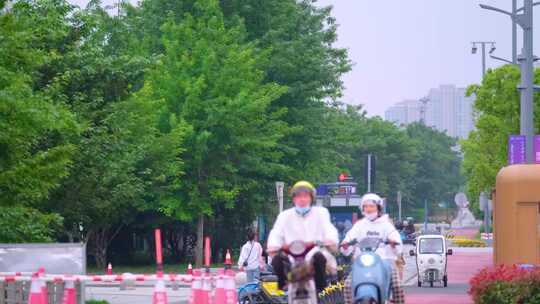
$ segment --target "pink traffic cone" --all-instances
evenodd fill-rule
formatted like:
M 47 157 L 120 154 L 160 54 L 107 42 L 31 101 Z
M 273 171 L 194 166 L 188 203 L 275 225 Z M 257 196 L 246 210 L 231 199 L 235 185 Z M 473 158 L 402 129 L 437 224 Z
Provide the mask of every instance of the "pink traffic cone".
M 162 276 L 159 276 L 154 289 L 153 298 L 153 304 L 168 304 L 168 300 L 167 296 L 166 287 L 164 282 Z
M 113 273 L 112 264 L 110 263 L 108 263 L 107 270 L 107 275 L 112 275 Z
M 190 304 L 201 304 L 201 298 L 202 284 L 201 275 L 199 270 L 194 270 L 193 273 L 192 281 L 191 292 L 188 302 Z
M 76 295 L 75 284 L 73 280 L 66 280 L 65 282 L 64 293 L 63 297 L 62 304 L 77 304 Z
M 216 278 L 216 287 L 214 295 L 214 299 L 213 304 L 226 304 L 226 300 L 225 279 L 225 274 L 224 269 L 219 269 L 218 271 L 218 275 Z
M 225 282 L 226 300 L 226 304 L 236 304 L 237 302 L 237 295 L 234 277 L 234 272 L 231 270 L 227 270 L 225 277 Z
M 41 282 L 42 301 L 43 304 L 48 304 L 48 291 L 47 282 L 43 280 Z M 38 270 L 38 277 L 43 278 L 44 278 L 45 274 L 45 269 L 44 267 L 40 267 Z
M 202 279 L 202 285 L 201 296 L 202 294 L 201 300 L 201 304 L 211 304 L 211 297 L 210 295 L 212 287 L 211 286 L 211 279 L 209 275 L 207 274 L 205 274 Z
M 41 288 L 41 283 L 37 273 L 32 276 L 30 291 L 28 298 L 28 304 L 44 304 L 43 301 L 43 296 Z

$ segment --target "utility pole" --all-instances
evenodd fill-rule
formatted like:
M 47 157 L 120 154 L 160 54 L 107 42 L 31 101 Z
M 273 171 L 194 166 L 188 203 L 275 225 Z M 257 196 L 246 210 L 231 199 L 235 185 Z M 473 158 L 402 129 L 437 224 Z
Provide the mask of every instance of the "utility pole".
M 539 88 L 534 85 L 534 77 L 533 73 L 534 67 L 534 63 L 537 59 L 533 53 L 533 7 L 540 4 L 540 2 L 533 2 L 533 0 L 524 0 L 524 7 L 517 9 L 516 4 L 517 0 L 513 0 L 512 5 L 512 13 L 492 6 L 481 4 L 481 8 L 494 11 L 508 15 L 512 18 L 513 46 L 513 57 L 517 52 L 516 25 L 519 25 L 523 30 L 523 43 L 522 54 L 517 57 L 521 71 L 521 83 L 518 87 L 521 93 L 520 100 L 520 134 L 526 136 L 526 163 L 533 163 L 533 153 L 534 127 L 533 123 L 534 115 L 533 116 L 534 103 L 533 98 L 534 90 Z M 514 57 L 512 62 L 516 63 Z
M 523 45 L 522 56 L 519 56 L 518 60 L 521 66 L 521 85 L 518 87 L 521 92 L 521 97 L 520 101 L 521 107 L 520 133 L 526 137 L 526 159 L 527 163 L 533 163 L 533 153 L 534 127 L 533 123 L 534 113 L 534 105 L 533 96 L 535 88 L 533 72 L 535 59 L 533 53 L 533 0 L 524 0 L 524 13 L 516 16 L 517 22 L 523 29 Z
M 398 191 L 397 194 L 398 213 L 398 221 L 401 222 L 402 220 L 402 198 L 401 191 Z
M 425 199 L 424 202 L 424 232 L 427 232 L 428 222 L 428 206 L 427 199 Z
M 367 163 L 367 193 L 371 193 L 371 170 L 372 170 L 371 166 L 372 162 L 371 164 L 372 155 L 370 154 L 368 154 Z
M 511 15 L 512 21 L 512 63 L 517 66 L 517 24 L 516 20 L 517 8 L 517 0 L 512 0 L 512 17 Z

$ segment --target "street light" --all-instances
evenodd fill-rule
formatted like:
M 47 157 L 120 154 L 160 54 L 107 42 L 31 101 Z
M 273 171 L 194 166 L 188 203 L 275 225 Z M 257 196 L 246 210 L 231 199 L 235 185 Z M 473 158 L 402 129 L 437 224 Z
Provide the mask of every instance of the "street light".
M 481 45 L 482 49 L 482 77 L 484 77 L 486 70 L 486 46 L 487 44 L 491 44 L 491 48 L 489 52 L 491 54 L 495 49 L 495 42 L 491 41 L 476 41 L 471 43 L 473 44 L 472 50 L 472 54 L 476 54 L 477 50 L 477 44 Z
M 496 49 L 495 45 L 493 44 L 492 44 L 490 49 L 489 54 L 492 54 Z

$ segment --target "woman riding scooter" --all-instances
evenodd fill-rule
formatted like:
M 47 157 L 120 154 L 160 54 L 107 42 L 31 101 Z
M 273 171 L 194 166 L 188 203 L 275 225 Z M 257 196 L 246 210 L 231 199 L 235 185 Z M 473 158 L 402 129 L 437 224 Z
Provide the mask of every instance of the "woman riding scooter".
M 291 190 L 292 200 L 294 204 L 294 208 L 287 209 L 279 214 L 269 235 L 268 240 L 268 253 L 272 259 L 272 267 L 278 277 L 279 288 L 282 289 L 286 287 L 287 283 L 287 274 L 291 267 L 289 257 L 282 252 L 282 248 L 289 245 L 294 241 L 300 240 L 306 242 L 321 243 L 331 250 L 337 249 L 338 239 L 338 232 L 331 222 L 329 213 L 327 209 L 323 207 L 311 206 L 315 202 L 316 190 L 309 182 L 301 181 L 295 184 Z M 315 247 L 310 257 L 315 273 L 315 283 L 318 292 L 325 288 L 327 283 L 326 276 L 326 272 L 327 268 L 336 268 L 336 263 L 334 257 L 325 251 L 320 251 Z
M 391 287 L 394 303 L 404 303 L 404 294 L 401 285 L 398 272 L 396 268 L 396 261 L 402 251 L 402 241 L 399 233 L 390 221 L 387 214 L 383 214 L 382 204 L 382 200 L 377 194 L 368 193 L 363 196 L 361 200 L 360 208 L 364 218 L 354 224 L 352 228 L 346 235 L 341 247 L 343 254 L 349 255 L 355 251 L 353 247 L 348 245 L 351 241 L 355 240 L 359 241 L 365 238 L 377 238 L 388 244 L 378 248 L 375 253 L 390 264 L 392 270 L 391 277 Z M 349 276 L 346 281 L 345 286 L 345 304 L 353 303 L 353 298 L 351 290 L 351 277 Z M 356 256 L 359 252 L 354 252 Z

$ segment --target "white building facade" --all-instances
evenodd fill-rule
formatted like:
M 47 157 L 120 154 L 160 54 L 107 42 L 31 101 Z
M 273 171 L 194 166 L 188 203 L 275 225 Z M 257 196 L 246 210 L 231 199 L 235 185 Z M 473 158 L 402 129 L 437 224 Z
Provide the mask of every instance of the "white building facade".
M 407 125 L 422 120 L 423 116 L 425 117 L 425 124 L 438 130 L 445 132 L 450 136 L 462 139 L 467 138 L 469 134 L 474 128 L 474 113 L 473 111 L 474 97 L 466 97 L 466 88 L 457 88 L 455 85 L 441 85 L 440 87 L 431 89 L 427 95 L 428 100 L 424 109 L 421 101 L 411 100 L 401 102 L 390 108 L 385 112 L 385 120 L 394 122 L 399 126 Z

